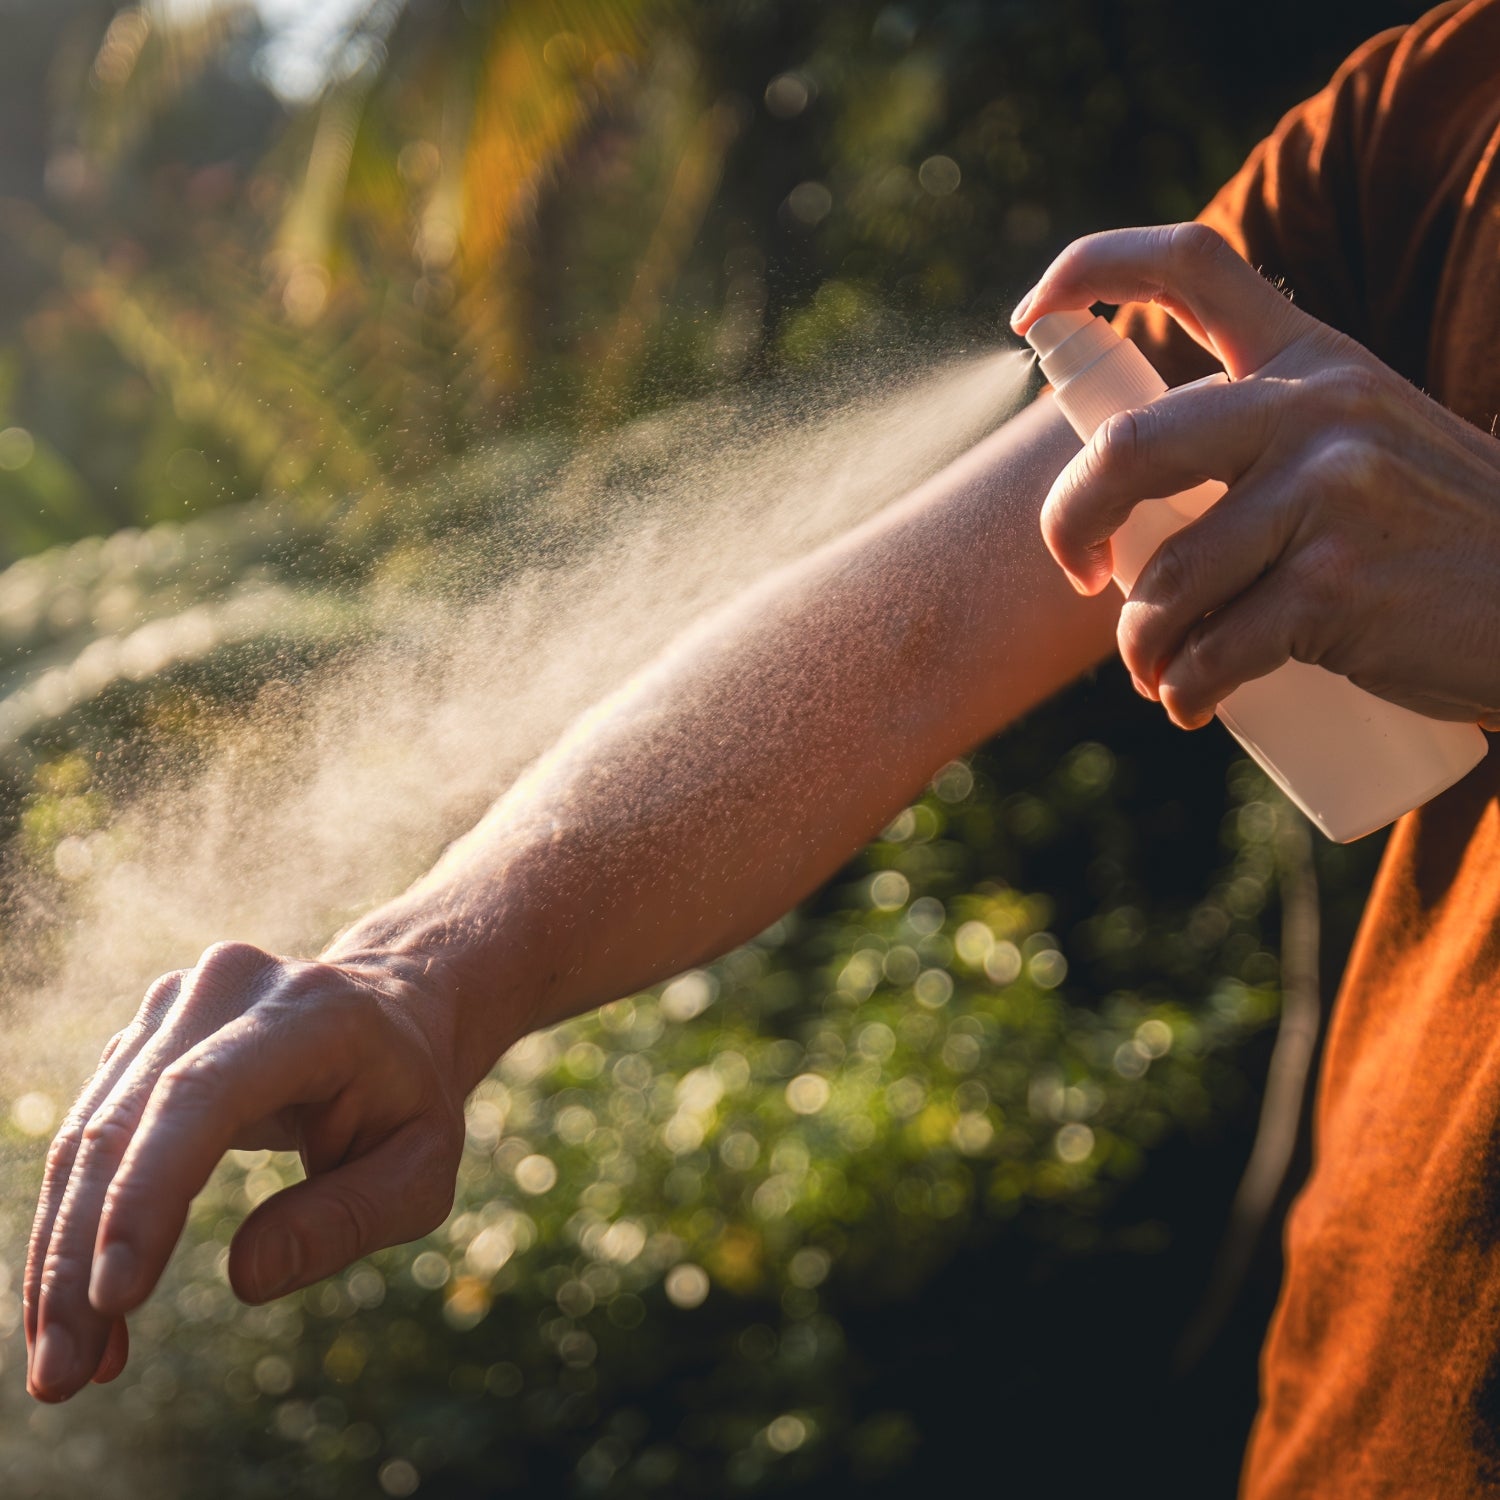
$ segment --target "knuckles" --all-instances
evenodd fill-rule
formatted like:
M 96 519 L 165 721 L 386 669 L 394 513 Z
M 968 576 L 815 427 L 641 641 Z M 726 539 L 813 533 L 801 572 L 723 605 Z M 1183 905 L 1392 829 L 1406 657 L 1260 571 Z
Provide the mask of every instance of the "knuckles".
M 1352 543 L 1335 532 L 1329 532 L 1311 541 L 1288 560 L 1286 582 L 1292 607 L 1296 612 L 1298 654 L 1300 659 L 1317 659 L 1316 640 L 1321 622 L 1347 611 L 1352 602 L 1361 566 Z
M 145 1030 L 154 1029 L 176 998 L 189 972 L 185 970 L 175 970 L 161 976 L 149 987 L 138 1011 L 134 1024 Z
M 1303 479 L 1318 493 L 1365 499 L 1380 487 L 1386 464 L 1386 456 L 1377 440 L 1358 430 L 1332 434 L 1314 447 L 1304 465 Z
M 1049 495 L 1041 514 L 1042 535 L 1052 553 L 1062 559 L 1097 540 L 1085 514 L 1089 507 L 1089 494 L 1097 484 L 1116 489 L 1124 484 L 1131 470 L 1141 461 L 1156 429 L 1157 417 L 1147 408 L 1117 412 L 1106 419 L 1087 445 L 1072 462 Z
M 1114 477 L 1138 464 L 1149 442 L 1149 436 L 1155 424 L 1154 414 L 1148 408 L 1122 410 L 1108 417 L 1091 441 L 1088 467 L 1092 474 L 1102 477 Z
M 1191 707 L 1197 707 L 1204 695 L 1225 680 L 1229 652 L 1221 632 L 1199 628 L 1191 631 L 1185 640 L 1181 651 L 1182 663 L 1181 675 L 1178 680 L 1179 694 Z
M 346 1184 L 329 1196 L 329 1207 L 336 1227 L 334 1232 L 340 1258 L 346 1264 L 375 1248 L 380 1217 L 377 1208 L 364 1193 Z
M 1170 666 L 1170 683 L 1163 682 L 1164 699 L 1169 691 L 1174 717 L 1191 721 L 1211 715 L 1218 704 L 1239 682 L 1234 670 L 1232 646 L 1224 640 L 1222 632 L 1200 625 L 1187 634 Z
M 87 1122 L 82 1133 L 83 1147 L 91 1154 L 99 1154 L 115 1159 L 122 1157 L 137 1129 L 141 1114 L 140 1105 L 134 1099 L 121 1099 L 116 1101 L 110 1101 Z
M 1186 545 L 1179 532 L 1160 546 L 1151 560 L 1149 577 L 1146 581 L 1150 602 L 1160 609 L 1169 611 L 1190 593 L 1195 570 L 1189 557 Z
M 1195 569 L 1185 542 L 1174 537 L 1161 544 L 1121 611 L 1117 626 L 1117 642 L 1121 655 L 1133 673 L 1144 680 L 1151 677 L 1177 635 L 1190 622 L 1181 618 L 1183 603 L 1191 596 Z
M 1191 267 L 1215 263 L 1233 252 L 1224 237 L 1209 225 L 1194 220 L 1172 226 L 1168 231 L 1166 246 L 1169 257 L 1178 264 Z
M 228 940 L 211 944 L 201 955 L 195 968 L 200 972 L 228 969 L 235 972 L 253 971 L 275 962 L 275 956 L 253 944 L 241 941 Z
M 44 1171 L 44 1180 L 49 1189 L 61 1185 L 67 1178 L 83 1142 L 84 1122 L 76 1122 L 62 1129 L 53 1140 L 48 1151 Z
M 1350 426 L 1378 422 L 1389 406 L 1391 393 L 1389 377 L 1357 361 L 1337 360 L 1323 365 L 1297 383 L 1296 399 L 1303 408 L 1313 414 L 1321 427 L 1333 419 Z
M 1390 376 L 1357 362 L 1339 361 L 1287 385 L 1284 397 L 1288 414 L 1305 435 L 1298 463 L 1299 477 L 1314 505 L 1324 496 L 1351 497 L 1366 503 L 1390 485 L 1392 460 L 1391 437 L 1395 399 Z
M 265 969 L 277 963 L 275 956 L 252 944 L 236 941 L 226 941 L 210 945 L 199 958 L 192 975 L 195 982 L 192 989 L 248 984 Z
M 224 1092 L 226 1066 L 221 1056 L 213 1050 L 194 1049 L 168 1065 L 161 1073 L 155 1093 L 156 1107 L 166 1112 L 186 1111 L 194 1114 L 211 1108 Z

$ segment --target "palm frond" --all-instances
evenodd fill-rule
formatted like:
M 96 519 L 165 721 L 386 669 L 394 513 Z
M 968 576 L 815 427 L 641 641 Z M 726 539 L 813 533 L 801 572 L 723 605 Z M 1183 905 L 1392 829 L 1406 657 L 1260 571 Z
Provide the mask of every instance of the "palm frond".
M 215 292 L 225 317 L 209 318 L 169 289 L 162 278 L 144 279 L 106 265 L 98 254 L 30 205 L 10 201 L 0 204 L 0 232 L 38 265 L 58 267 L 65 293 L 87 306 L 97 325 L 129 364 L 170 397 L 181 416 L 208 424 L 236 454 L 244 472 L 272 486 L 313 498 L 330 490 L 336 495 L 379 488 L 382 471 L 364 441 L 311 372 L 299 373 L 282 337 L 262 338 L 262 357 L 245 360 L 236 345 L 267 329 L 253 289 L 236 295 L 230 266 L 214 263 Z M 232 341 L 221 336 L 224 327 L 235 330 Z M 321 484 L 308 487 L 315 473 Z
M 590 116 L 602 103 L 614 63 L 640 53 L 650 0 L 520 0 L 501 11 L 490 37 L 463 168 L 463 257 L 472 268 L 491 266 L 531 215 L 539 193 Z
M 505 8 L 493 28 L 481 70 L 472 123 L 462 164 L 461 188 L 444 196 L 444 212 L 453 216 L 449 224 L 433 223 L 426 232 L 446 237 L 453 246 L 465 298 L 470 307 L 468 352 L 485 367 L 488 383 L 502 390 L 514 384 L 520 362 L 516 341 L 519 320 L 513 316 L 502 268 L 513 243 L 534 221 L 538 199 L 589 122 L 620 81 L 625 60 L 637 57 L 645 47 L 647 13 L 665 8 L 648 0 L 522 0 Z

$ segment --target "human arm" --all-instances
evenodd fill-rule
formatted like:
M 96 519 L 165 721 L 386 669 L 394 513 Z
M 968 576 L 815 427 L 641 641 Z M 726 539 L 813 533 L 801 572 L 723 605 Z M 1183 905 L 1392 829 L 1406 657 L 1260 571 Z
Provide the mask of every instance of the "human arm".
M 1042 494 L 1077 443 L 1044 400 L 902 503 L 730 602 L 577 724 L 421 882 L 341 936 L 317 963 L 281 959 L 240 943 L 212 949 L 196 967 L 158 982 L 134 1023 L 113 1042 L 53 1146 L 33 1236 L 25 1289 L 31 1389 L 54 1401 L 119 1370 L 125 1355 L 124 1315 L 149 1295 L 181 1230 L 189 1202 L 227 1147 L 300 1148 L 309 1178 L 258 1206 L 237 1234 L 229 1262 L 232 1285 L 253 1302 L 314 1281 L 377 1247 L 421 1235 L 445 1217 L 462 1140 L 462 1097 L 521 1034 L 652 982 L 754 934 L 833 871 L 947 760 L 1029 708 L 1107 653 L 1115 605 L 1073 595 L 1041 545 L 1035 522 Z
M 1301 312 L 1269 285 L 1211 229 L 1195 224 L 1097 234 L 1067 247 L 1016 311 L 1018 332 L 1049 311 L 1104 301 L 1157 302 L 1226 367 L 1232 383 L 1171 392 L 1150 406 L 1110 418 L 1060 475 L 1043 506 L 1042 530 L 1054 555 L 1086 595 L 1102 590 L 1109 579 L 1109 538 L 1138 502 L 1218 479 L 1229 491 L 1206 514 L 1165 542 L 1142 572 L 1118 620 L 1119 651 L 1139 686 L 1184 727 L 1202 726 L 1234 688 L 1294 658 L 1344 674 L 1362 688 L 1431 716 L 1500 728 L 1500 610 L 1493 581 L 1500 575 L 1500 441 L 1431 400 L 1353 340 Z

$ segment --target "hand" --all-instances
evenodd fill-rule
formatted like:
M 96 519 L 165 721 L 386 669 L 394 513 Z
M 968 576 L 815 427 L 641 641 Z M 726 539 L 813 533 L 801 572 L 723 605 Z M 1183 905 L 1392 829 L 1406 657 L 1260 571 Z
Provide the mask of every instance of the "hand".
M 230 1284 L 246 1302 L 263 1302 L 317 1281 L 376 1249 L 422 1236 L 447 1217 L 463 1140 L 463 1090 L 453 1082 L 450 1033 L 441 1002 L 419 978 L 421 966 L 375 959 L 324 963 L 282 959 L 243 943 L 210 948 L 194 969 L 167 975 L 152 987 L 133 1023 L 112 1040 L 52 1146 L 29 1248 L 24 1290 L 29 1390 L 41 1400 L 64 1401 L 89 1381 L 113 1379 L 124 1366 L 128 1344 L 123 1317 L 143 1302 L 158 1280 L 184 1225 L 190 1203 L 227 1149 L 297 1149 L 308 1178 L 257 1205 L 233 1238 L 229 1262 Z
M 1199 727 L 1235 688 L 1293 658 L 1344 674 L 1362 688 L 1430 716 L 1500 725 L 1500 443 L 1429 399 L 1358 344 L 1298 310 L 1205 225 L 1184 225 L 1103 233 L 1074 242 L 1057 258 L 1012 317 L 1019 332 L 1047 312 L 1106 302 L 1157 301 L 1227 367 L 1231 384 L 1185 389 L 1110 419 L 1056 480 L 1041 515 L 1046 544 L 1083 593 L 1097 593 L 1110 579 L 1110 537 L 1140 500 L 1175 494 L 1211 478 L 1229 489 L 1207 513 L 1164 543 L 1140 575 L 1119 618 L 1117 643 L 1136 684 L 1184 727 Z

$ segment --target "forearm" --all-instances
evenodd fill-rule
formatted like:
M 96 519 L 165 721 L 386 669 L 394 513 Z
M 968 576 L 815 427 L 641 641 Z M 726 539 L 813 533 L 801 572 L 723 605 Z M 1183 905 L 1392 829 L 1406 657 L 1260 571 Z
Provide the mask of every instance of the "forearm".
M 528 1030 L 643 986 L 752 934 L 828 875 L 948 758 L 1034 703 L 1107 651 L 1115 607 L 1073 594 L 1043 549 L 1036 521 L 1045 489 L 1075 445 L 1047 409 L 1029 413 L 902 504 L 770 578 L 711 617 L 579 722 L 422 881 L 342 934 L 319 963 L 288 959 L 242 943 L 220 944 L 153 987 L 133 1024 L 114 1039 L 52 1148 L 28 1253 L 25 1287 L 30 1389 L 45 1400 L 64 1400 L 99 1372 L 119 1372 L 125 1348 L 122 1319 L 151 1293 L 213 1164 L 232 1146 L 301 1150 L 309 1178 L 260 1204 L 234 1238 L 228 1274 L 239 1295 L 258 1302 L 308 1284 L 379 1248 L 429 1232 L 448 1214 L 464 1138 L 462 1099 L 508 1046 Z
M 753 935 L 826 878 L 920 788 L 937 766 L 1006 724 L 1106 654 L 1117 609 L 1111 601 L 1078 599 L 1046 553 L 1035 521 L 1048 485 L 1077 444 L 1046 403 L 1032 408 L 899 505 L 768 579 L 708 618 L 624 687 L 585 715 L 419 883 L 339 938 L 329 957 L 383 951 L 438 968 L 460 1003 L 458 1043 L 477 1079 L 515 1036 L 653 982 Z

